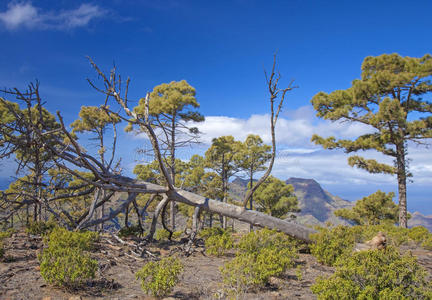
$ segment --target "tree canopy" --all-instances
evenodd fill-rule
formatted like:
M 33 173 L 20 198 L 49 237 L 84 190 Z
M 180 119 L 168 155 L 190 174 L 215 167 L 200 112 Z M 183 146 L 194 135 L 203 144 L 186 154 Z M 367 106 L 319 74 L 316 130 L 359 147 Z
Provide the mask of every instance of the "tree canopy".
M 407 177 L 411 176 L 406 158 L 408 151 L 409 142 L 420 143 L 427 139 L 432 137 L 432 103 L 424 98 L 432 91 L 432 56 L 426 55 L 420 58 L 402 57 L 397 54 L 385 54 L 375 57 L 366 57 L 362 65 L 361 79 L 353 80 L 351 87 L 345 90 L 337 90 L 330 93 L 321 92 L 315 95 L 311 101 L 319 117 L 334 121 L 345 121 L 363 124 L 370 128 L 370 132 L 362 135 L 353 140 L 343 139 L 338 140 L 334 137 L 325 138 L 315 135 L 311 138 L 315 143 L 321 145 L 326 149 L 342 149 L 347 153 L 373 149 L 393 159 L 394 164 L 390 165 L 355 155 L 348 159 L 349 165 L 363 169 L 371 173 L 385 173 L 397 176 L 399 200 L 399 225 L 407 228 L 407 212 L 406 185 Z

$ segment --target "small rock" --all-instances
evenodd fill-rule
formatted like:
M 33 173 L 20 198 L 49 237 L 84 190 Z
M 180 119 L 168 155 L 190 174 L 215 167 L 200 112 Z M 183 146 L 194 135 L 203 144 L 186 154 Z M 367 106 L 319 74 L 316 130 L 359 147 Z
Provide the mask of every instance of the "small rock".
M 45 297 L 43 297 L 42 300 L 51 300 L 53 299 L 49 296 Z
M 78 295 L 74 296 L 72 296 L 67 299 L 69 300 L 82 300 L 82 297 Z
M 40 271 L 40 266 L 38 265 L 33 268 L 37 271 Z

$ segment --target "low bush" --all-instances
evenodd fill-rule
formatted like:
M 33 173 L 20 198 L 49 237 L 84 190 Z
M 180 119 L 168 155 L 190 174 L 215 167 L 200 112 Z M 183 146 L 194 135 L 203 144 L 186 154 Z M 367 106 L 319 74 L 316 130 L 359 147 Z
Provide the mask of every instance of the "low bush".
M 227 293 L 237 295 L 245 292 L 251 289 L 262 287 L 269 283 L 270 277 L 276 277 L 281 275 L 289 268 L 294 267 L 294 260 L 297 256 L 297 249 L 292 239 L 282 233 L 278 233 L 273 230 L 263 229 L 263 230 L 252 232 L 242 237 L 238 245 L 238 250 L 234 259 L 227 263 L 220 269 L 223 278 L 224 288 Z
M 156 297 L 163 297 L 169 294 L 172 290 L 179 280 L 179 276 L 183 270 L 183 266 L 180 260 L 176 258 L 169 257 L 157 262 L 149 262 L 141 269 L 136 273 L 136 278 L 141 280 L 141 286 L 143 290 L 147 293 L 151 292 L 152 295 Z
M 144 233 L 141 231 L 141 227 L 138 225 L 132 225 L 134 226 L 125 227 L 121 228 L 118 234 L 120 238 L 121 237 L 138 236 L 142 235 Z
M 167 230 L 163 229 L 157 229 L 155 233 L 155 239 L 159 241 L 166 240 L 168 240 L 169 236 L 169 232 Z M 171 238 L 173 239 L 176 239 L 180 237 L 182 233 L 182 231 L 176 231 L 174 232 L 173 233 Z
M 15 231 L 13 228 L 10 228 L 4 231 L 0 231 L 0 241 L 4 240 L 3 239 L 11 237 L 12 235 Z
M 69 231 L 64 228 L 57 227 L 43 240 L 50 245 L 54 245 L 60 248 L 77 248 L 81 250 L 89 251 L 95 249 L 95 243 L 99 238 L 99 234 L 96 232 L 87 231 L 79 232 L 75 232 Z
M 338 260 L 335 273 L 329 278 L 319 278 L 311 288 L 312 292 L 317 295 L 319 300 L 332 299 L 414 299 L 432 299 L 432 285 L 427 280 L 427 271 L 417 264 L 416 258 L 408 254 L 401 256 L 395 247 L 390 246 L 385 250 L 373 250 L 356 252 L 349 256 L 342 257 Z
M 218 235 L 213 235 L 208 237 L 205 241 L 205 243 L 206 253 L 210 255 L 221 256 L 225 254 L 227 250 L 229 250 L 233 248 L 233 240 L 231 234 L 227 232 L 222 233 L 224 234 Z
M 48 222 L 40 221 L 36 221 L 38 222 L 33 222 L 28 225 L 26 229 L 27 233 L 35 235 L 43 235 L 48 234 L 58 225 L 53 221 L 46 221 Z
M 205 228 L 200 231 L 199 232 L 198 236 L 205 240 L 210 237 L 224 234 L 227 231 L 219 227 L 208 227 L 210 228 Z
M 429 236 L 428 238 L 424 240 L 421 244 L 422 247 L 428 250 L 431 250 L 432 252 L 432 236 Z
M 98 265 L 96 260 L 91 259 L 87 251 L 95 249 L 94 242 L 98 239 L 98 234 L 93 232 L 70 232 L 63 228 L 55 228 L 45 239 L 48 245 L 39 256 L 41 274 L 45 281 L 54 285 L 68 287 L 76 287 L 80 285 L 90 278 L 94 278 Z
M 335 264 L 338 259 L 342 257 L 350 254 L 353 250 L 355 242 L 356 237 L 355 232 L 349 227 L 341 225 L 333 228 L 319 228 L 317 233 L 310 235 L 313 242 L 310 246 L 311 254 L 315 256 L 319 262 L 331 266 Z
M 422 226 L 417 226 L 410 229 L 409 229 L 408 233 L 408 237 L 412 240 L 418 243 L 421 243 L 428 239 L 432 236 L 431 232 L 429 230 Z

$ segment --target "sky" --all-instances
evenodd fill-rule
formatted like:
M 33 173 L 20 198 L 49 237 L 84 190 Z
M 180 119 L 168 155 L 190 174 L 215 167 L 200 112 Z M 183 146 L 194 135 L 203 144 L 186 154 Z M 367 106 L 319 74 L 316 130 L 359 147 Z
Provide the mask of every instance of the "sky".
M 388 175 L 375 175 L 347 166 L 347 155 L 341 152 L 323 150 L 309 142 L 312 134 L 350 138 L 366 133 L 370 129 L 354 124 L 332 123 L 318 119 L 310 103 L 311 98 L 320 91 L 330 92 L 350 87 L 352 80 L 360 77 L 360 68 L 364 57 L 396 52 L 403 56 L 419 57 L 431 51 L 432 45 L 430 16 L 432 1 L 327 1 L 297 0 L 275 1 L 242 0 L 224 1 L 180 1 L 176 0 L 130 1 L 109 0 L 103 1 L 4 1 L 0 2 L 0 87 L 12 87 L 25 88 L 28 83 L 36 79 L 40 80 L 40 91 L 50 112 L 60 111 L 68 124 L 76 119 L 81 105 L 101 105 L 105 99 L 88 85 L 87 78 L 97 81 L 97 76 L 85 57 L 90 56 L 104 71 L 108 71 L 115 65 L 124 78 L 131 77 L 130 98 L 136 101 L 158 84 L 185 79 L 196 89 L 201 112 L 207 120 L 198 126 L 203 133 L 201 146 L 181 150 L 184 160 L 196 153 L 203 153 L 213 138 L 222 135 L 232 135 L 241 141 L 250 133 L 260 134 L 266 143 L 270 142 L 268 115 L 269 103 L 264 71 L 272 68 L 273 54 L 277 53 L 277 66 L 282 76 L 280 87 L 286 87 L 292 79 L 297 88 L 289 92 L 277 127 L 278 155 L 273 174 L 283 180 L 291 177 L 312 178 L 318 181 L 326 190 L 347 200 L 357 200 L 379 190 L 396 191 L 396 178 Z M 430 148 L 420 148 L 410 144 L 409 155 L 413 182 L 408 185 L 408 209 L 432 215 L 432 157 Z M 127 175 L 141 157 L 134 151 L 146 143 L 144 138 L 121 133 L 118 153 Z M 11 175 L 13 162 L 3 161 L 0 177 L 4 179 Z M 391 162 L 370 150 L 365 156 Z

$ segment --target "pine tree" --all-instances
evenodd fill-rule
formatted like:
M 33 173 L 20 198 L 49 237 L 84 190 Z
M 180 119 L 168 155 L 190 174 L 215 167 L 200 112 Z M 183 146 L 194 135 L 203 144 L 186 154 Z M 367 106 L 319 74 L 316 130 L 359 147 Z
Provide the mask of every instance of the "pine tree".
M 393 159 L 395 165 L 390 165 L 358 156 L 351 156 L 348 160 L 349 165 L 363 169 L 371 173 L 383 173 L 397 176 L 399 199 L 399 223 L 401 227 L 407 227 L 407 204 L 406 193 L 407 177 L 411 177 L 406 159 L 409 142 L 419 143 L 428 138 L 432 138 L 432 103 L 424 99 L 432 90 L 432 83 L 430 79 L 432 72 L 432 55 L 426 55 L 420 58 L 402 57 L 397 54 L 386 54 L 376 57 L 366 57 L 362 65 L 361 79 L 354 80 L 351 87 L 345 90 L 337 90 L 329 94 L 322 92 L 315 95 L 311 101 L 319 117 L 334 121 L 345 121 L 363 124 L 371 128 L 371 133 L 364 134 L 353 140 L 338 140 L 334 137 L 325 138 L 315 135 L 311 140 L 327 149 L 343 149 L 347 153 L 373 149 Z

